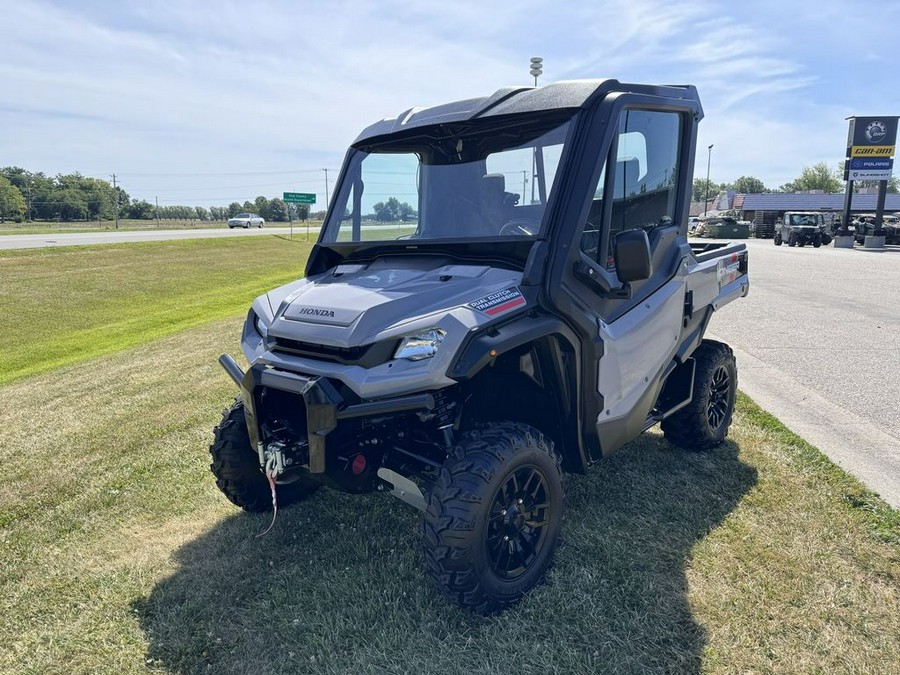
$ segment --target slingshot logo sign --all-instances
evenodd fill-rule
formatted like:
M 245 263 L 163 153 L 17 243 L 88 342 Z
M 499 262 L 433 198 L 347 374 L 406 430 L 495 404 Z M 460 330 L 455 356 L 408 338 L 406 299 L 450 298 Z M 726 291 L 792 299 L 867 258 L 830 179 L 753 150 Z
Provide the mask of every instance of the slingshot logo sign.
M 884 140 L 887 135 L 887 127 L 882 121 L 876 120 L 867 125 L 864 132 L 866 140 L 870 143 L 877 144 Z

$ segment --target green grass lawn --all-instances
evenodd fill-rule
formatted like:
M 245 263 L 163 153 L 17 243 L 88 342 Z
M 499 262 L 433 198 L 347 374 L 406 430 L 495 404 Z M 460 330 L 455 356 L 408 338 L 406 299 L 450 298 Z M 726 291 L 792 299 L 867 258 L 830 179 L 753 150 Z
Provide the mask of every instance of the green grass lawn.
M 83 247 L 0 251 L 0 316 L 5 317 L 2 333 L 4 349 L 0 350 L 0 385 L 19 378 L 122 349 L 214 320 L 246 312 L 253 297 L 301 276 L 311 243 L 274 236 L 234 239 L 205 239 Z
M 221 351 L 236 352 L 247 299 L 223 318 L 228 300 L 213 293 L 207 311 L 195 306 L 192 322 L 172 324 L 174 315 L 154 313 L 157 305 L 179 306 L 185 285 L 215 290 L 239 269 L 262 286 L 275 271 L 260 261 L 281 252 L 285 276 L 296 275 L 305 249 L 274 238 L 270 241 L 193 242 L 71 251 L 85 256 L 78 265 L 58 252 L 0 258 L 4 302 L 12 302 L 33 327 L 50 322 L 32 315 L 43 305 L 27 302 L 39 280 L 70 298 L 55 310 L 102 322 L 121 292 L 141 299 L 150 331 L 123 328 L 133 345 L 42 368 L 0 386 L 0 667 L 2 673 L 448 673 L 819 672 L 900 673 L 900 516 L 745 398 L 741 398 L 729 442 L 710 453 L 674 451 L 654 432 L 645 435 L 583 476 L 567 476 L 563 542 L 546 583 L 500 617 L 481 619 L 445 604 L 423 573 L 417 513 L 384 494 L 351 496 L 323 490 L 279 515 L 273 531 L 259 539 L 271 516 L 242 514 L 218 493 L 208 469 L 210 432 L 235 389 L 215 361 Z M 8 321 L 0 323 L 2 344 L 14 344 L 22 329 Z M 56 335 L 63 342 L 86 328 L 72 319 Z M 8 262 L 29 261 L 10 276 Z M 7 279 L 19 279 L 15 292 L 7 291 Z

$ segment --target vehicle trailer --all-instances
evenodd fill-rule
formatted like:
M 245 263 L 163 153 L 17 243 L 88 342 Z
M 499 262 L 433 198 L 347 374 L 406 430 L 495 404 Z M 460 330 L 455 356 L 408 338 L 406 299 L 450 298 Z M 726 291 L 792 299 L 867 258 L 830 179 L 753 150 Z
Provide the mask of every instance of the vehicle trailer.
M 736 362 L 728 345 L 703 338 L 713 311 L 748 293 L 748 259 L 745 244 L 689 246 L 686 235 L 700 103 L 695 87 L 627 84 L 610 79 L 502 89 L 490 96 L 404 113 L 366 128 L 347 153 L 322 232 L 307 261 L 306 277 L 256 298 L 248 314 L 240 343 L 250 367 L 243 370 L 228 354 L 219 359 L 240 392 L 215 431 L 211 450 L 217 485 L 232 502 L 252 512 L 301 500 L 321 485 L 353 493 L 385 491 L 423 512 L 422 538 L 426 571 L 449 601 L 484 615 L 509 607 L 543 578 L 559 540 L 564 499 L 562 471 L 581 472 L 657 424 L 676 446 L 702 451 L 722 444 L 731 422 L 737 386 Z M 392 196 L 408 217 L 390 221 L 370 218 Z M 519 183 L 534 163 L 533 185 Z

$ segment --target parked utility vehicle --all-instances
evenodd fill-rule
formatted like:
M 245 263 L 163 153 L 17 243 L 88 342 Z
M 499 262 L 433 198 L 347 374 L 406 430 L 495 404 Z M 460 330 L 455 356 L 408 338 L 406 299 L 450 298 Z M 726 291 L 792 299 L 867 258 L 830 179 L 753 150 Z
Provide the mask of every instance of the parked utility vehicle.
M 694 87 L 638 85 L 596 80 L 499 90 L 491 96 L 406 112 L 366 128 L 347 153 L 324 227 L 306 265 L 306 277 L 255 299 L 243 329 L 242 348 L 250 366 L 245 372 L 226 354 L 219 359 L 241 392 L 216 430 L 211 450 L 217 484 L 231 501 L 249 511 L 271 510 L 273 489 L 280 505 L 299 501 L 320 484 L 350 492 L 387 491 L 422 511 L 426 571 L 450 601 L 485 615 L 508 607 L 543 578 L 559 540 L 563 505 L 562 471 L 581 472 L 658 423 L 674 445 L 702 450 L 723 442 L 731 422 L 737 382 L 735 359 L 726 344 L 702 339 L 712 312 L 749 291 L 745 245 L 706 244 L 693 251 L 686 238 L 700 102 Z M 411 205 L 415 222 L 381 222 L 368 215 L 391 196 Z M 534 163 L 534 186 L 524 183 Z
M 900 244 L 900 219 L 895 215 L 884 214 L 880 231 L 875 225 L 877 219 L 875 214 L 861 214 L 854 219 L 854 241 L 859 244 L 864 244 L 866 236 L 874 236 L 877 230 L 881 236 L 885 236 L 885 244 Z
M 798 246 L 803 247 L 808 243 L 817 248 L 824 244 L 830 243 L 831 238 L 826 231 L 823 214 L 816 212 L 786 212 L 782 221 L 776 224 L 776 230 L 774 236 L 774 243 L 777 247 L 786 242 L 791 247 Z

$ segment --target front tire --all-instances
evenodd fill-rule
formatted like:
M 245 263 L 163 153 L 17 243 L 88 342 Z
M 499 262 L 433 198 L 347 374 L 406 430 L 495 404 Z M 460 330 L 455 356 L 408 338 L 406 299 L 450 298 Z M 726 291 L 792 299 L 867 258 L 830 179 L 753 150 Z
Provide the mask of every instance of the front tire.
M 776 246 L 781 246 L 782 244 L 782 239 L 780 233 L 776 233 L 773 238 L 774 244 Z
M 429 494 L 423 525 L 426 569 L 445 597 L 454 604 L 482 615 L 493 614 L 509 607 L 540 582 L 550 565 L 559 537 L 564 499 L 560 461 L 551 442 L 535 429 L 525 424 L 502 422 L 465 433 L 442 467 L 439 477 Z
M 696 363 L 693 398 L 690 404 L 662 421 L 661 425 L 665 438 L 674 445 L 694 450 L 705 450 L 721 444 L 725 438 L 732 420 L 737 390 L 737 372 L 736 363 L 732 350 L 725 344 L 705 339 L 693 355 Z
M 216 484 L 226 497 L 234 504 L 249 512 L 262 512 L 271 511 L 273 507 L 270 486 L 260 467 L 257 453 L 251 446 L 244 416 L 244 403 L 238 398 L 223 414 L 222 422 L 214 429 L 214 440 L 210 448 L 212 459 L 211 470 L 216 478 Z M 278 506 L 285 506 L 301 500 L 313 492 L 320 484 L 305 476 L 293 482 L 276 485 Z

